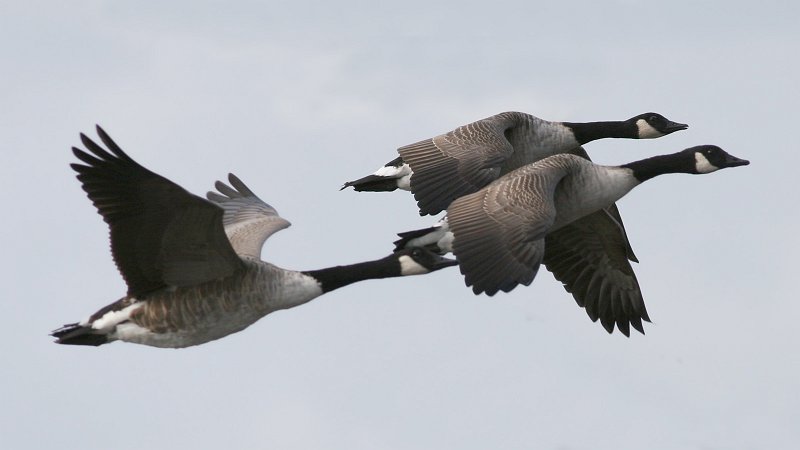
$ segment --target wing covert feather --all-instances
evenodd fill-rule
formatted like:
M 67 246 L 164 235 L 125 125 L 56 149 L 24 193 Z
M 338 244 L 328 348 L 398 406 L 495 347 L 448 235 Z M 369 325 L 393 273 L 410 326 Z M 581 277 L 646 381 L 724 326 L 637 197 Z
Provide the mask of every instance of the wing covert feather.
M 399 148 L 398 152 L 413 171 L 411 178 L 411 189 L 418 203 L 421 215 L 435 214 L 446 209 L 452 201 L 462 196 L 475 192 L 498 178 L 503 164 L 512 154 L 514 149 L 505 135 L 505 131 L 520 121 L 520 113 L 503 113 L 456 128 L 447 133 Z
M 547 167 L 530 170 L 519 170 L 475 193 L 456 199 L 447 210 L 450 229 L 454 234 L 453 251 L 458 261 L 466 283 L 477 294 L 484 292 L 491 296 L 501 290 L 507 293 L 519 284 L 528 285 L 533 281 L 545 253 L 545 237 L 556 216 L 553 198 L 555 187 L 566 172 L 563 167 Z

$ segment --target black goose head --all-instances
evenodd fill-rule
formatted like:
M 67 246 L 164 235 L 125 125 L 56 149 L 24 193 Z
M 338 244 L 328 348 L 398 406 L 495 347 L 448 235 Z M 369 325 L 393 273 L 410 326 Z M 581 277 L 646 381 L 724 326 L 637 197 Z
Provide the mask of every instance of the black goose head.
M 631 169 L 635 178 L 642 182 L 663 174 L 672 173 L 706 174 L 725 168 L 748 165 L 749 161 L 734 157 L 715 145 L 702 145 L 689 148 L 673 154 L 661 155 L 626 164 L 622 166 Z
M 726 152 L 719 147 L 714 145 L 702 145 L 689 148 L 683 151 L 691 161 L 690 163 L 692 168 L 691 173 L 700 174 L 710 173 L 721 169 L 748 165 L 749 161 L 735 157 Z
M 646 139 L 657 138 L 678 131 L 687 129 L 689 125 L 671 121 L 660 114 L 652 112 L 637 115 L 626 122 L 632 123 L 635 127 L 637 131 L 637 137 L 640 139 Z

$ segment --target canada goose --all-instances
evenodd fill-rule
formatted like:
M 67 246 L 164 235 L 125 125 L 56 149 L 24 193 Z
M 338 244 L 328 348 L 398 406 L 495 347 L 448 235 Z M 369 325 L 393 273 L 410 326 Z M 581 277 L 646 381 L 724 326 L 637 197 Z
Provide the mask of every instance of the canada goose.
M 514 169 L 558 153 L 571 153 L 589 160 L 588 154 L 580 145 L 603 137 L 654 138 L 685 129 L 688 125 L 673 122 L 656 113 L 641 114 L 625 121 L 577 123 L 567 122 L 549 122 L 524 113 L 506 112 L 458 128 L 448 133 L 400 148 L 400 156 L 372 175 L 346 184 L 343 188 L 352 185 L 357 190 L 393 190 L 397 188 L 411 190 L 417 199 L 421 215 L 442 211 L 456 197 L 474 192 Z M 630 261 L 638 262 L 629 242 L 620 214 L 614 203 L 607 207 L 587 215 L 548 235 L 548 249 L 559 249 L 561 254 L 571 253 L 576 258 L 589 258 L 596 268 L 616 277 L 625 283 L 630 291 L 640 295 L 639 287 Z M 436 225 L 433 229 L 404 233 L 396 244 L 413 246 L 422 243 L 418 239 L 408 245 L 406 241 L 420 237 L 429 245 L 438 231 L 444 239 L 449 239 L 446 228 Z M 593 303 L 585 291 L 571 290 L 578 304 Z M 554 276 L 569 289 L 570 280 L 563 277 L 564 271 L 554 271 Z
M 458 263 L 422 249 L 411 249 L 378 260 L 311 271 L 286 270 L 260 260 L 261 245 L 272 234 L 291 225 L 276 210 L 261 200 L 234 175 L 229 175 L 230 186 L 218 181 L 215 186 L 220 193 L 208 192 L 208 200 L 191 194 L 176 184 L 136 163 L 98 125 L 97 132 L 107 151 L 81 133 L 81 141 L 92 154 L 73 147 L 74 155 L 85 164 L 71 164 L 84 189 L 110 228 L 111 251 L 128 288 L 126 296 L 96 312 L 84 321 L 67 325 L 52 332 L 58 343 L 96 346 L 118 340 L 159 347 L 184 347 L 202 344 L 242 330 L 269 313 L 303 304 L 329 291 L 362 280 L 429 273 Z
M 455 199 L 447 210 L 447 219 L 428 229 L 399 234 L 402 239 L 396 243 L 400 248 L 418 246 L 444 253 L 452 251 L 456 257 L 467 286 L 471 286 L 475 294 L 485 293 L 491 297 L 499 291 L 509 292 L 519 284 L 529 285 L 533 280 L 540 264 L 544 263 L 574 296 L 593 321 L 599 320 L 610 334 L 615 326 L 628 337 L 630 325 L 643 334 L 642 320 L 649 320 L 635 275 L 620 269 L 620 262 L 627 262 L 624 253 L 607 251 L 603 242 L 588 245 L 580 240 L 593 235 L 576 228 L 552 243 L 550 238 L 588 214 L 601 210 L 621 198 L 637 185 L 661 174 L 674 173 L 706 174 L 720 169 L 745 165 L 750 162 L 732 156 L 716 146 L 704 145 L 686 149 L 677 153 L 649 158 L 619 166 L 601 166 L 573 154 L 555 155 L 515 170 L 477 192 Z
M 623 121 L 587 122 L 583 123 L 565 122 L 550 122 L 522 112 L 505 112 L 457 128 L 447 133 L 399 148 L 400 157 L 391 161 L 371 175 L 345 183 L 342 189 L 352 186 L 356 191 L 392 191 L 396 189 L 411 190 L 417 200 L 421 215 L 434 214 L 444 210 L 456 198 L 474 192 L 503 175 L 517 168 L 555 154 L 567 152 L 591 141 L 603 138 L 620 138 L 643 139 L 655 138 L 688 128 L 686 124 L 673 122 L 656 113 L 644 113 Z

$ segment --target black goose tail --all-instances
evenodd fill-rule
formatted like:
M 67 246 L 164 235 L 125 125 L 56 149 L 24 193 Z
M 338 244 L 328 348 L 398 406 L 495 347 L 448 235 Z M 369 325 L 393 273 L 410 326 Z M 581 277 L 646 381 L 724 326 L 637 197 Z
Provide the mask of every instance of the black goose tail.
M 98 346 L 110 342 L 105 334 L 98 334 L 98 330 L 75 323 L 67 324 L 60 328 L 53 331 L 50 335 L 57 338 L 56 343 L 70 345 L 75 345 Z

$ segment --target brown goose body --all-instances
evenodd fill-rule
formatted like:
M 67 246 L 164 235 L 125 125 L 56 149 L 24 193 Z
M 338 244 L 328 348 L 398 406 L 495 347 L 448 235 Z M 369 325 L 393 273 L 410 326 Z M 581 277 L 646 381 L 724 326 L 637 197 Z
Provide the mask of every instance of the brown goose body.
M 457 263 L 425 250 L 414 249 L 376 260 L 303 272 L 283 269 L 260 260 L 261 246 L 270 235 L 290 225 L 275 209 L 261 200 L 234 175 L 229 175 L 230 185 L 216 182 L 217 193 L 209 191 L 207 200 L 191 194 L 165 178 L 146 169 L 131 159 L 98 126 L 98 133 L 107 149 L 101 147 L 85 136 L 80 136 L 88 152 L 73 147 L 73 152 L 84 164 L 72 164 L 85 190 L 110 228 L 112 255 L 128 287 L 127 295 L 80 322 L 65 325 L 52 333 L 58 343 L 95 346 L 118 340 L 159 347 L 177 348 L 202 344 L 242 330 L 271 312 L 298 306 L 334 289 L 364 280 L 428 273 Z
M 321 295 L 323 291 L 318 281 L 299 272 L 283 270 L 265 262 L 247 261 L 244 269 L 230 276 L 191 286 L 162 289 L 152 293 L 141 299 L 127 296 L 99 311 L 74 327 L 72 331 L 91 329 L 98 336 L 103 336 L 106 343 L 117 340 L 165 348 L 179 348 L 203 344 L 243 330 L 268 314 L 301 305 Z M 62 335 L 63 340 L 68 341 L 70 336 Z

